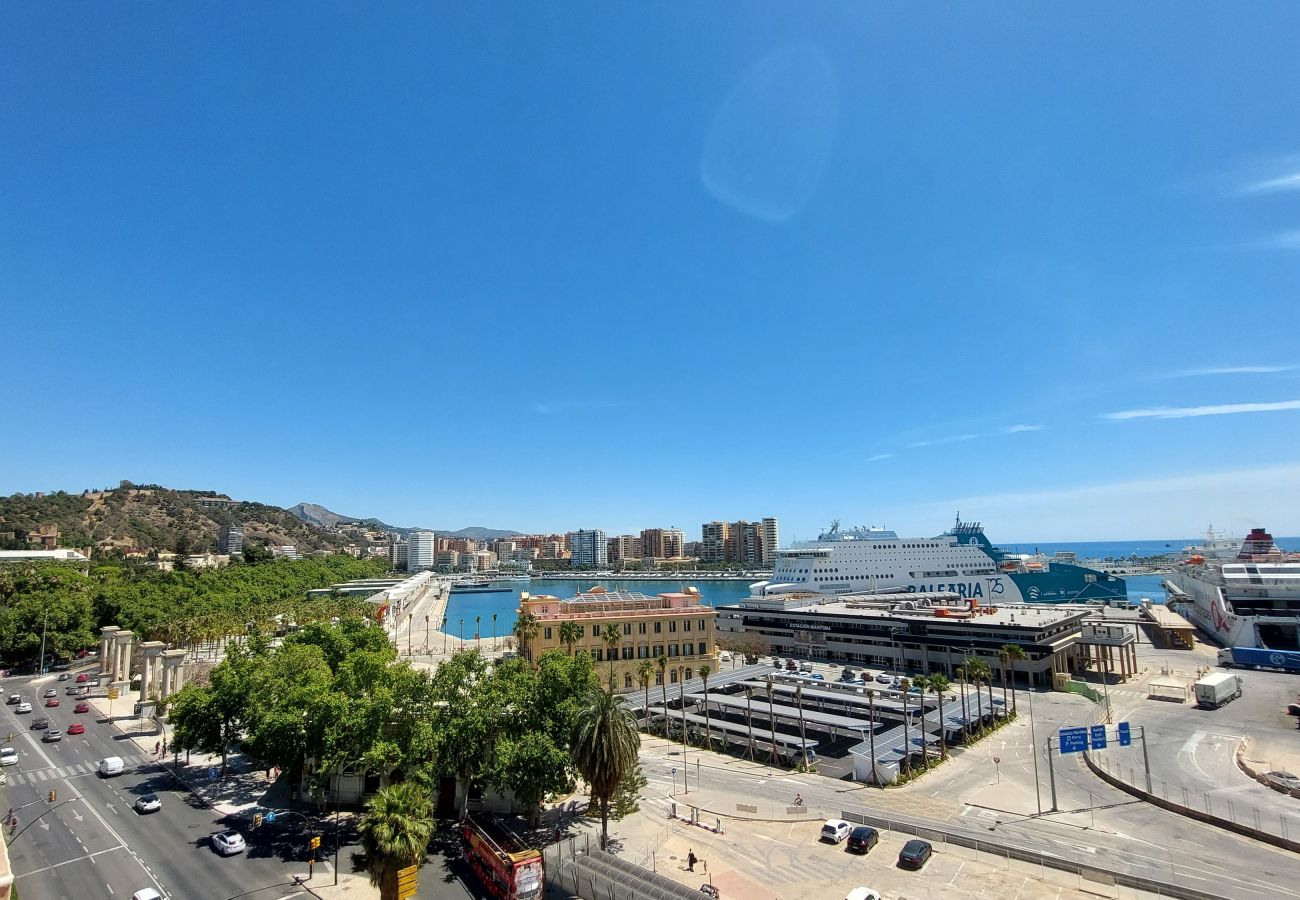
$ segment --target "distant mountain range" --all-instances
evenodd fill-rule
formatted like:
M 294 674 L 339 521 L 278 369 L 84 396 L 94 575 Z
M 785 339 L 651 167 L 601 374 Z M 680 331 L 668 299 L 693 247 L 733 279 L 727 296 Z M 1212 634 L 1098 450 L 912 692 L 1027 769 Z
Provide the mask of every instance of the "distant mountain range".
M 415 531 L 432 531 L 444 536 L 487 540 L 510 537 L 522 533 L 515 530 L 505 530 L 474 526 L 453 530 L 437 528 L 392 526 L 376 518 L 358 518 L 346 516 L 336 513 L 318 504 L 302 502 L 287 510 L 303 521 L 317 526 L 330 528 L 351 525 L 401 533 L 409 533 Z

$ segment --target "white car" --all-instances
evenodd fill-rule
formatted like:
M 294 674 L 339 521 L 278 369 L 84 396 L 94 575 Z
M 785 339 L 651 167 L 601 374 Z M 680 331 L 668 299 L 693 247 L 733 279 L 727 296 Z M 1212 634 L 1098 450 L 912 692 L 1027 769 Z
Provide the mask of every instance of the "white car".
M 155 794 L 150 793 L 141 796 L 134 802 L 133 807 L 138 813 L 145 814 L 159 811 L 162 805 L 161 798 Z
M 831 819 L 826 821 L 822 827 L 820 834 L 820 840 L 836 844 L 842 842 L 847 838 L 851 830 L 851 824 L 844 820 Z
M 246 848 L 246 844 L 242 835 L 236 831 L 218 832 L 212 836 L 213 846 L 220 855 L 227 856 L 243 852 Z
M 30 702 L 23 702 L 18 704 L 15 710 L 16 713 L 31 713 L 33 708 Z
M 166 898 L 156 890 L 152 888 L 146 888 L 136 892 L 131 896 L 131 900 L 166 900 Z
M 867 887 L 856 887 L 846 895 L 845 900 L 882 900 L 881 895 L 878 891 Z
M 882 672 L 877 674 L 875 677 L 875 682 L 883 684 L 890 684 L 894 680 L 891 675 Z
M 9 766 L 16 765 L 19 761 L 17 750 L 11 746 L 0 748 L 0 766 Z

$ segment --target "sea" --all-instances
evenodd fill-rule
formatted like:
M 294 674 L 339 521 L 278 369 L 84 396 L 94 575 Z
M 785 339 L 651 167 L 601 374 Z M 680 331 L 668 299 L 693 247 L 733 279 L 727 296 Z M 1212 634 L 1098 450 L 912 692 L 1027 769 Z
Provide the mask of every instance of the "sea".
M 736 603 L 749 594 L 749 580 L 707 581 L 660 579 L 554 579 L 546 578 L 525 583 L 512 582 L 509 590 L 492 593 L 451 593 L 447 612 L 447 631 L 452 634 L 464 633 L 468 637 L 474 634 L 476 616 L 480 635 L 487 637 L 493 634 L 493 614 L 497 616 L 495 634 L 508 635 L 513 628 L 521 590 L 535 595 L 546 594 L 566 599 L 598 585 L 610 591 L 634 591 L 650 596 L 691 586 L 698 589 L 704 602 L 716 607 Z M 1119 560 L 1179 553 L 1186 547 L 1202 543 L 1196 538 L 1161 540 L 1093 542 L 1027 542 L 999 545 L 1002 549 L 1016 553 L 1040 552 L 1049 555 L 1061 551 L 1075 552 L 1083 560 Z M 1135 606 L 1144 598 L 1163 604 L 1165 597 L 1161 575 L 1124 576 L 1129 599 Z M 1275 543 L 1284 550 L 1300 552 L 1300 537 L 1275 538 Z

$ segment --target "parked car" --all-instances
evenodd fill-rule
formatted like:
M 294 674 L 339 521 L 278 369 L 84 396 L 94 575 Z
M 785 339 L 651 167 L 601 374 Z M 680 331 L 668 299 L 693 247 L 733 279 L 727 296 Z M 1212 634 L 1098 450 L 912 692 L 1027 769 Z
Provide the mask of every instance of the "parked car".
M 30 728 L 33 730 L 41 730 L 49 728 L 50 721 L 48 717 L 41 717 L 32 721 Z
M 66 733 L 70 735 L 77 735 L 85 733 L 85 726 L 78 722 L 79 723 L 74 723 L 68 726 Z
M 831 819 L 826 821 L 822 827 L 820 834 L 820 840 L 829 842 L 835 844 L 842 842 L 849 836 L 851 829 L 850 823 L 843 820 Z
M 90 711 L 90 707 L 88 701 L 79 701 L 74 707 L 74 713 L 85 713 Z
M 76 683 L 81 684 L 87 684 L 90 680 L 89 674 L 82 673 L 77 675 L 75 679 Z
M 781 658 L 778 657 L 773 659 L 774 668 L 779 669 L 777 670 L 784 668 L 784 664 Z
M 845 900 L 882 900 L 881 894 L 876 890 L 866 887 L 855 887 L 855 888 L 847 894 Z
M 852 829 L 847 840 L 847 850 L 857 853 L 866 854 L 879 843 L 879 832 L 870 826 L 860 825 Z
M 56 697 L 49 697 L 45 702 L 44 707 L 59 707 L 61 701 Z
M 857 680 L 858 676 L 858 673 L 856 669 L 850 667 L 846 667 L 840 672 L 839 680 L 843 682 L 851 682 Z
M 32 712 L 32 705 L 28 702 L 23 701 L 18 704 L 15 710 L 16 713 L 20 714 Z
M 22 699 L 21 695 L 17 694 L 12 694 L 8 696 L 6 703 L 8 705 L 16 705 L 21 703 Z
M 7 766 L 16 765 L 19 761 L 17 750 L 11 746 L 6 746 L 0 749 L 0 766 Z
M 214 848 L 220 855 L 227 856 L 243 852 L 246 848 L 246 844 L 242 835 L 236 831 L 217 832 L 211 837 Z
M 162 805 L 161 798 L 152 792 L 141 796 L 134 802 L 133 807 L 137 813 L 145 814 L 159 811 Z
M 57 690 L 52 687 L 45 690 L 42 696 L 48 698 L 57 696 Z
M 62 731 L 57 729 L 47 730 L 42 737 L 42 742 L 51 743 L 61 741 L 63 736 Z
M 811 679 L 823 681 L 825 680 L 823 675 L 819 673 L 811 673 Z
M 798 671 L 799 666 L 794 659 L 787 659 L 785 666 L 787 670 L 793 672 Z
M 877 674 L 875 677 L 875 682 L 883 684 L 891 684 L 894 680 L 892 676 L 887 673 L 882 672 Z
M 1265 777 L 1269 784 L 1275 787 L 1288 791 L 1300 788 L 1300 778 L 1293 773 L 1282 771 L 1272 771 L 1267 773 Z
M 925 840 L 914 839 L 908 841 L 899 853 L 898 864 L 902 868 L 920 869 L 927 863 L 933 853 L 931 844 Z

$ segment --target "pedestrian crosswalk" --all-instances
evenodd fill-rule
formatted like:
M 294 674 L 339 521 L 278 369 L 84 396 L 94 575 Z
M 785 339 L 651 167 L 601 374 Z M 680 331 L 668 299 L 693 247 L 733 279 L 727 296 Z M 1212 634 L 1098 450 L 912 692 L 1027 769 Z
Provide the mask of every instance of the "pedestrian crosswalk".
M 10 769 L 4 771 L 10 784 L 33 784 L 91 774 L 97 771 L 98 761 L 92 761 L 64 766 L 43 768 L 21 771 Z M 127 769 L 149 763 L 151 758 L 141 755 L 123 756 L 124 763 Z

